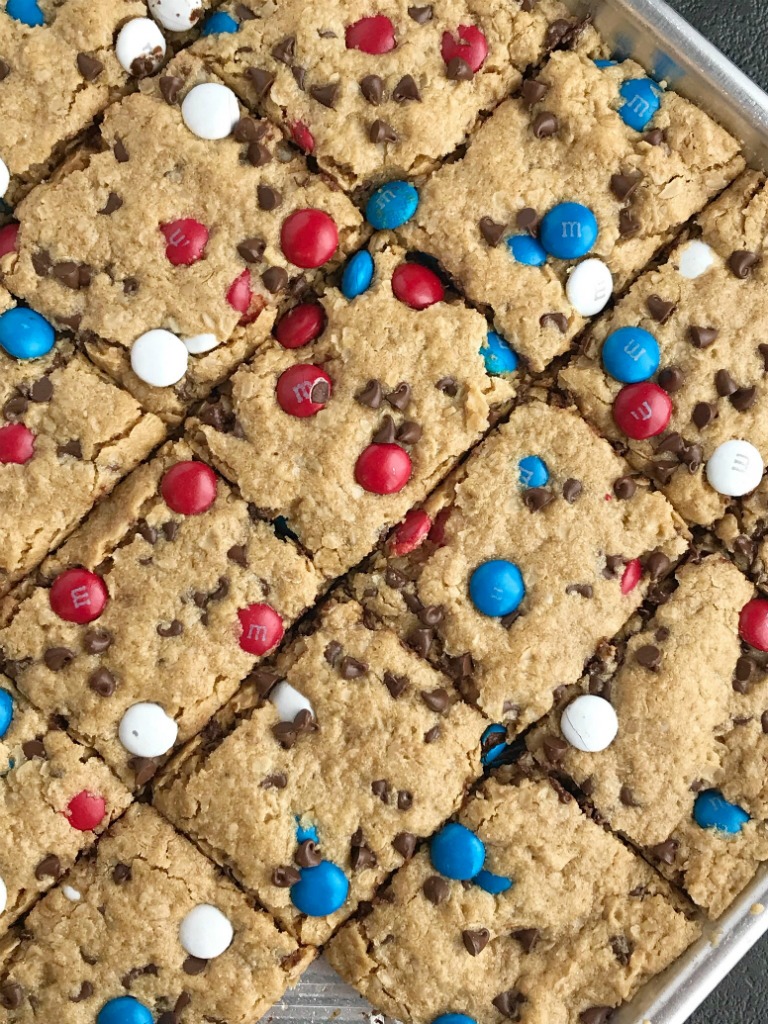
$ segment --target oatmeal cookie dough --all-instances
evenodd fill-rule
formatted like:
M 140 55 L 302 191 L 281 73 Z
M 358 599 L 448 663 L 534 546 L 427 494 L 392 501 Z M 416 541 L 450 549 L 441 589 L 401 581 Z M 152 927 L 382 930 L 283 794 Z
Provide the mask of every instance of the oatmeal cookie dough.
M 56 336 L 51 326 L 31 311 L 17 306 L 0 288 L 0 598 L 73 530 L 93 505 L 144 458 L 166 433 L 161 419 L 143 411 L 136 401 L 99 371 L 63 336 Z M 28 345 L 32 339 L 44 335 L 44 346 L 51 346 L 48 352 L 35 357 Z M 27 346 L 16 347 L 25 329 Z
M 401 231 L 408 244 L 432 252 L 474 301 L 490 307 L 500 330 L 538 372 L 564 350 L 589 317 L 604 307 L 613 289 L 620 292 L 680 226 L 737 175 L 744 165 L 737 142 L 700 110 L 670 90 L 661 94 L 633 61 L 599 65 L 579 53 L 558 52 L 523 87 L 522 94 L 503 103 L 476 133 L 463 159 L 445 165 L 420 188 L 420 203 L 412 221 Z
M 74 743 L 55 721 L 50 721 L 27 702 L 6 677 L 0 676 L 0 935 L 70 868 L 78 855 L 94 843 L 96 839 L 130 803 L 130 794 L 93 752 Z
M 209 861 L 151 808 L 135 805 L 99 844 L 94 858 L 84 858 L 26 919 L 24 930 L 14 933 L 0 962 L 0 1001 L 9 1024 L 91 1024 L 116 1000 L 110 1019 L 118 1020 L 123 1000 L 135 1019 L 167 1024 L 180 1020 L 195 1022 L 227 1020 L 231 1024 L 252 1024 L 294 984 L 315 955 L 276 928 L 269 915 L 253 906 Z
M 406 520 L 350 582 L 351 590 L 373 616 L 397 630 L 409 645 L 453 676 L 463 695 L 516 734 L 550 709 L 556 687 L 576 681 L 601 640 L 614 634 L 640 604 L 652 579 L 685 551 L 685 526 L 664 498 L 641 487 L 625 490 L 626 465 L 576 413 L 534 401 L 517 409 L 427 501 Z
M 283 0 L 276 7 L 272 2 L 251 5 L 256 17 L 240 23 L 238 33 L 203 37 L 194 48 L 251 109 L 261 109 L 346 189 L 369 182 L 427 173 L 464 141 L 482 112 L 488 111 L 519 86 L 524 69 L 539 62 L 551 47 L 578 41 L 582 29 L 559 0 L 530 3 L 513 0 L 440 0 L 420 7 L 405 0 L 384 0 L 372 6 L 367 0 L 316 0 L 309 6 L 297 0 Z M 595 33 L 589 30 L 586 38 L 596 45 Z
M 562 696 L 549 721 L 530 734 L 527 744 L 546 767 L 572 779 L 611 827 L 631 840 L 668 877 L 683 886 L 695 902 L 717 918 L 753 876 L 760 863 L 768 859 L 768 795 L 763 768 L 768 751 L 768 665 L 765 652 L 750 646 L 746 623 L 748 614 L 768 616 L 768 601 L 755 599 L 751 583 L 723 556 L 712 556 L 699 565 L 692 562 L 678 571 L 675 592 L 661 594 L 653 615 L 627 638 L 606 646 L 578 688 Z M 600 726 L 607 700 L 615 712 L 613 729 L 607 732 Z
M 317 303 L 302 302 L 279 320 L 272 338 L 188 424 L 189 441 L 271 519 L 278 517 L 312 556 L 315 567 L 326 577 L 338 576 L 370 552 L 383 534 L 430 491 L 481 436 L 515 394 L 518 373 L 498 370 L 497 353 L 506 361 L 501 366 L 518 364 L 515 356 L 501 338 L 490 336 L 485 319 L 454 296 L 447 296 L 438 278 L 426 267 L 406 261 L 406 253 L 381 235 L 347 265 L 340 287 L 328 287 Z M 357 295 L 355 269 L 364 264 L 369 286 Z M 431 290 L 427 301 L 414 308 L 425 282 Z
M 271 308 L 318 267 L 330 265 L 360 241 L 362 217 L 345 196 L 308 171 L 301 155 L 282 140 L 278 129 L 242 114 L 233 93 L 214 78 L 199 60 L 184 52 L 136 93 L 108 109 L 100 132 L 105 151 L 88 156 L 81 168 L 35 190 L 17 210 L 20 223 L 17 254 L 7 278 L 9 288 L 58 325 L 78 331 L 92 358 L 151 410 L 175 422 L 193 399 L 200 398 L 253 351 L 270 326 Z
M 518 1020 L 526 1024 L 591 1024 L 608 1020 L 610 1010 L 628 1000 L 650 978 L 666 967 L 699 935 L 699 926 L 688 918 L 664 881 L 640 858 L 580 812 L 575 800 L 545 779 L 499 780 L 489 781 L 467 802 L 456 823 L 450 824 L 396 874 L 369 914 L 345 926 L 327 950 L 331 964 L 381 1012 L 419 1024 L 443 1020 L 442 1014 L 462 1014 L 478 1024 Z M 446 853 L 452 854 L 453 868 L 448 878 Z
M 233 699 L 232 706 L 184 751 L 155 788 L 155 802 L 166 815 L 224 867 L 300 941 L 322 945 L 363 900 L 369 900 L 386 875 L 412 856 L 420 838 L 430 835 L 458 806 L 467 787 L 481 774 L 480 743 L 487 722 L 450 693 L 450 682 L 407 650 L 390 631 L 371 629 L 356 602 L 326 606 L 317 631 L 296 641 L 270 669 L 256 670 L 252 684 Z
M 0 649 L 5 671 L 38 708 L 64 717 L 74 736 L 95 747 L 131 786 L 142 786 L 155 772 L 159 760 L 178 742 L 193 736 L 232 694 L 260 657 L 274 649 L 291 623 L 314 601 L 320 580 L 309 562 L 288 539 L 278 540 L 271 526 L 254 518 L 246 503 L 183 443 L 166 446 L 152 461 L 140 467 L 105 500 L 52 558 L 43 563 L 37 581 L 21 588 L 0 635 Z

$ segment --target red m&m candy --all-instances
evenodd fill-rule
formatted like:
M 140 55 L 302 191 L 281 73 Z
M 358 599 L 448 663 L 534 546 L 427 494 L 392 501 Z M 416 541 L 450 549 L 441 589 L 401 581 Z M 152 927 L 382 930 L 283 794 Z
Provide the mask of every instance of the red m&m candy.
M 347 48 L 356 49 L 369 54 L 381 54 L 391 51 L 396 45 L 394 25 L 390 19 L 383 15 L 376 15 L 362 18 L 347 27 L 345 35 Z
M 245 269 L 232 283 L 226 294 L 226 298 L 229 305 L 237 311 L 244 314 L 248 311 L 253 294 L 251 284 L 251 275 L 249 270 Z
M 161 484 L 161 494 L 166 503 L 173 511 L 185 515 L 199 515 L 208 510 L 215 501 L 217 493 L 217 478 L 212 469 L 204 463 L 193 461 L 183 461 L 174 465 L 164 474 Z
M 209 236 L 208 230 L 202 223 L 190 218 L 184 218 L 159 226 L 166 239 L 166 256 L 173 265 L 191 265 L 203 257 Z
M 409 481 L 412 471 L 412 463 L 409 454 L 396 444 L 370 444 L 359 456 L 355 468 L 355 478 L 358 484 L 369 492 L 383 495 L 399 492 Z
M 646 381 L 624 386 L 615 399 L 613 407 L 613 416 L 617 426 L 628 437 L 638 440 L 643 440 L 656 436 L 664 431 L 668 425 L 672 414 L 672 403 L 667 392 L 654 383 Z
M 241 634 L 239 640 L 240 647 L 249 654 L 260 656 L 265 654 L 276 646 L 282 638 L 284 633 L 282 618 L 268 603 L 255 603 L 238 611 L 238 616 L 241 626 Z
M 473 72 L 477 72 L 482 66 L 488 54 L 488 46 L 486 38 L 483 32 L 475 26 L 468 26 L 460 25 L 455 36 L 449 32 L 444 32 L 441 45 L 441 55 L 447 65 L 451 59 L 458 58 L 463 59 Z
M 333 256 L 338 246 L 338 230 L 332 218 L 322 210 L 310 208 L 295 211 L 286 218 L 281 227 L 281 248 L 287 259 L 296 266 L 307 269 L 320 267 Z
M 108 591 L 101 577 L 85 569 L 75 568 L 66 570 L 57 577 L 49 592 L 50 605 L 54 613 L 63 620 L 79 624 L 84 624 L 95 620 L 104 612 L 108 599 Z
M 413 309 L 421 310 L 443 300 L 445 294 L 443 285 L 438 276 L 431 270 L 419 264 L 411 263 L 403 263 L 396 268 L 392 276 L 392 289 L 396 298 Z
M 432 527 L 429 533 L 429 541 L 437 547 L 442 547 L 446 544 L 445 537 L 446 526 L 452 512 L 452 506 L 447 506 L 439 511 L 436 516 Z
M 768 651 L 768 600 L 762 599 L 752 599 L 742 609 L 739 619 L 739 631 L 741 638 L 748 644 L 759 651 Z
M 17 251 L 18 243 L 19 224 L 15 221 L 0 228 L 0 259 L 9 253 Z
M 387 544 L 392 555 L 400 556 L 410 553 L 420 546 L 428 536 L 433 523 L 428 515 L 423 509 L 411 509 L 406 515 L 404 520 L 396 527 Z
M 313 153 L 315 146 L 315 142 L 314 137 L 307 125 L 301 121 L 291 122 L 290 129 L 292 139 L 301 150 L 306 153 Z
M 331 378 L 321 367 L 311 364 L 298 364 L 282 372 L 276 386 L 276 397 L 279 405 L 288 414 L 302 418 L 313 416 L 324 407 L 330 396 L 332 384 Z
M 23 465 L 31 459 L 34 453 L 34 440 L 35 434 L 20 422 L 0 427 L 0 464 L 18 464 Z
M 326 326 L 326 316 L 323 307 L 316 303 L 303 303 L 296 306 L 284 314 L 277 322 L 274 329 L 275 338 L 286 349 L 299 348 L 318 338 Z
M 72 827 L 79 831 L 91 831 L 98 827 L 104 819 L 106 812 L 106 802 L 103 797 L 84 790 L 79 793 L 70 800 L 67 809 L 64 813 Z
M 620 587 L 623 595 L 629 594 L 638 584 L 642 575 L 642 565 L 638 559 L 633 559 L 627 563 L 622 575 Z

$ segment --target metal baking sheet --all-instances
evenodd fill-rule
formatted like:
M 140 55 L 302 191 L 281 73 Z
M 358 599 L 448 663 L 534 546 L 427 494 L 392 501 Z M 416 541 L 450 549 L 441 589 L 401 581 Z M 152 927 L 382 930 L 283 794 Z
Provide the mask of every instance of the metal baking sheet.
M 577 15 L 592 14 L 596 26 L 618 57 L 633 57 L 654 77 L 697 103 L 741 140 L 749 163 L 768 170 L 768 96 L 662 0 L 564 0 Z M 617 1013 L 614 1024 L 683 1024 L 713 989 L 768 929 L 768 871 L 766 867 L 719 920 L 708 925 L 702 938 L 665 972 L 656 978 Z M 307 971 L 298 986 L 266 1015 L 264 1024 L 318 1024 L 330 1021 L 346 1024 L 392 1024 L 340 979 L 321 956 Z

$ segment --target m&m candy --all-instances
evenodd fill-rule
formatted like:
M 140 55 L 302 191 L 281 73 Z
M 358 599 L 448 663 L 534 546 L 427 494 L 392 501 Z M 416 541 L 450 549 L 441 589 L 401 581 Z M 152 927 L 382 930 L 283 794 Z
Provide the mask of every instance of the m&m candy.
M 103 612 L 108 602 L 108 592 L 103 580 L 96 574 L 82 568 L 74 568 L 63 571 L 56 579 L 49 592 L 50 607 L 58 617 L 69 622 L 83 624 L 96 620 Z
M 589 208 L 574 202 L 566 202 L 554 206 L 543 218 L 540 225 L 540 240 L 545 252 L 558 259 L 571 260 L 585 256 L 595 245 L 598 235 L 598 224 L 595 215 Z
M 45 17 L 43 12 L 36 0 L 7 0 L 5 10 L 7 15 L 15 20 L 31 27 L 42 26 L 45 22 Z
M 349 882 L 343 871 L 335 863 L 323 860 L 314 867 L 301 868 L 301 879 L 290 888 L 291 901 L 300 912 L 311 917 L 324 917 L 337 911 L 346 901 L 349 890 Z
M 168 387 L 177 383 L 186 375 L 189 359 L 189 353 L 183 342 L 173 333 L 164 329 L 152 329 L 139 336 L 134 342 L 131 348 L 130 358 L 132 370 L 140 380 L 154 387 Z
M 659 109 L 661 104 L 659 87 L 648 78 L 626 80 L 620 88 L 619 92 L 624 101 L 618 108 L 618 112 L 625 124 L 637 131 L 643 131 Z
M 289 683 L 284 680 L 277 683 L 269 692 L 269 700 L 274 705 L 281 722 L 293 722 L 298 714 L 303 711 L 308 711 L 314 718 L 314 710 L 309 700 Z
M 15 307 L 0 314 L 0 348 L 12 357 L 25 360 L 38 358 L 50 352 L 56 342 L 53 328 L 44 317 L 32 310 L 22 307 Z
M 709 484 L 721 495 L 740 497 L 753 491 L 761 482 L 764 469 L 764 461 L 759 451 L 749 442 L 740 439 L 725 442 L 717 447 L 708 460 L 706 466 L 706 474 Z
M 509 890 L 514 884 L 512 880 L 506 877 L 497 875 L 483 869 L 472 879 L 472 883 L 492 895 L 499 895 Z
M 153 1024 L 153 1016 L 150 1010 L 136 999 L 130 996 L 122 996 L 108 1001 L 99 1012 L 95 1024 Z
M 201 30 L 201 36 L 207 36 L 217 34 L 230 34 L 238 32 L 239 28 L 239 24 L 232 16 L 225 12 L 217 11 L 209 15 L 206 19 Z
M 328 214 L 321 210 L 312 208 L 305 208 L 293 212 L 283 221 L 280 238 L 282 251 L 287 259 L 294 265 L 304 269 L 317 268 L 332 258 L 338 246 L 339 239 L 338 230 L 334 221 Z
M 262 656 L 277 646 L 284 634 L 284 627 L 282 618 L 276 610 L 266 603 L 254 603 L 238 611 L 238 617 L 241 628 L 239 643 L 240 647 L 249 654 L 256 656 Z
M 190 460 L 179 462 L 166 471 L 161 482 L 161 494 L 168 507 L 179 514 L 188 515 L 199 515 L 208 510 L 215 501 L 217 493 L 217 478 L 213 470 L 205 463 Z
M 387 546 L 391 554 L 398 556 L 408 554 L 420 546 L 427 538 L 432 527 L 432 522 L 427 512 L 422 509 L 411 509 L 389 538 Z
M 332 380 L 323 368 L 315 365 L 301 363 L 288 368 L 279 377 L 275 390 L 277 402 L 283 411 L 297 418 L 305 418 L 313 416 L 322 409 L 330 398 L 332 387 Z
M 416 188 L 407 181 L 397 180 L 386 183 L 373 192 L 366 205 L 365 212 L 366 220 L 377 230 L 392 230 L 404 224 L 413 217 L 419 205 L 419 194 Z
M 186 914 L 179 927 L 179 940 L 182 947 L 190 956 L 206 960 L 214 959 L 224 953 L 232 943 L 234 936 L 234 930 L 230 921 L 222 911 L 210 904 L 200 904 Z
M 33 457 L 35 436 L 26 426 L 20 423 L 12 423 L 0 427 L 0 465 L 7 464 L 14 464 L 23 465 Z
M 536 488 L 545 486 L 549 479 L 549 471 L 544 461 L 539 456 L 533 455 L 523 457 L 518 463 L 519 475 L 519 482 L 524 487 Z
M 374 271 L 374 263 L 373 258 L 367 250 L 360 250 L 347 261 L 342 275 L 341 286 L 342 294 L 350 300 L 366 292 L 372 283 Z
M 717 789 L 709 789 L 698 794 L 694 804 L 693 816 L 696 823 L 703 829 L 712 829 L 733 835 L 738 834 L 750 819 L 749 814 L 740 807 L 727 801 Z
M 477 610 L 488 617 L 503 617 L 515 611 L 521 603 L 525 595 L 525 587 L 520 569 L 513 563 L 506 560 L 498 559 L 485 562 L 475 569 L 470 579 L 469 590 L 471 600 Z
M 202 0 L 148 0 L 149 9 L 153 16 L 162 26 L 170 31 L 183 32 L 193 28 L 198 21 L 202 12 Z
M 434 1019 L 433 1024 L 476 1024 L 476 1021 L 470 1016 L 460 1013 L 445 1013 Z
M 604 308 L 611 296 L 613 289 L 613 280 L 609 268 L 601 259 L 589 258 L 578 264 L 571 273 L 566 283 L 566 295 L 573 308 L 582 316 L 594 316 Z
M 161 225 L 160 229 L 166 240 L 166 257 L 174 266 L 186 266 L 194 263 L 203 257 L 209 236 L 208 229 L 200 222 L 192 218 L 183 218 Z
M 346 48 L 351 49 L 356 49 L 368 54 L 377 55 L 389 52 L 396 47 L 395 29 L 391 20 L 383 15 L 374 15 L 362 18 L 347 26 L 345 34 Z
M 106 815 L 106 802 L 102 796 L 83 790 L 70 800 L 64 813 L 72 828 L 82 832 L 95 830 L 101 823 Z
M 478 72 L 484 63 L 488 53 L 488 44 L 485 34 L 475 25 L 459 25 L 455 34 L 447 31 L 443 33 L 441 44 L 441 55 L 446 65 L 450 65 L 452 61 L 460 60 L 464 62 L 472 73 Z
M 672 403 L 667 393 L 657 385 L 647 381 L 624 386 L 616 397 L 613 407 L 613 417 L 617 426 L 626 436 L 636 440 L 643 440 L 656 436 L 664 431 L 668 425 L 672 414 Z
M 12 696 L 6 689 L 0 688 L 0 740 L 6 735 L 10 727 L 13 717 L 13 710 L 14 706 Z
M 169 716 L 160 705 L 150 702 L 139 702 L 127 709 L 123 715 L 118 728 L 118 737 L 123 747 L 134 756 L 149 758 L 162 756 L 172 748 L 176 741 L 178 733 L 178 727 L 174 719 Z
M 321 304 L 308 302 L 297 305 L 285 313 L 277 322 L 274 329 L 275 338 L 285 349 L 293 349 L 302 347 L 320 336 L 325 328 L 326 322 L 326 314 Z
M 463 825 L 455 822 L 449 822 L 430 841 L 430 857 L 432 865 L 441 875 L 454 880 L 469 880 L 475 877 L 483 867 L 485 859 L 485 847 L 482 841 L 469 829 Z
M 511 254 L 518 263 L 530 266 L 539 267 L 545 264 L 547 259 L 547 253 L 539 241 L 527 234 L 509 236 L 506 243 Z
M 484 360 L 486 371 L 492 375 L 500 375 L 516 371 L 519 365 L 519 360 L 516 354 L 509 344 L 498 334 L 494 331 L 489 331 L 485 343 L 479 351 Z
M 569 744 L 579 750 L 587 752 L 599 752 L 609 747 L 618 733 L 618 720 L 615 711 L 610 703 L 601 697 L 589 693 L 578 697 L 569 704 L 562 713 L 560 724 L 562 734 Z
M 137 17 L 126 22 L 119 31 L 115 43 L 115 54 L 119 63 L 127 73 L 137 78 L 144 78 L 158 70 L 166 52 L 165 38 L 155 22 L 150 18 Z
M 411 308 L 417 310 L 423 310 L 434 304 L 443 300 L 445 292 L 443 285 L 438 275 L 428 268 L 416 263 L 403 263 L 396 268 L 392 276 L 392 290 L 396 298 Z
M 205 82 L 192 88 L 187 94 L 182 102 L 181 109 L 182 119 L 189 130 L 198 137 L 205 140 L 219 140 L 229 136 L 240 117 L 240 110 L 237 98 L 232 90 L 221 84 L 213 82 Z
M 741 610 L 739 620 L 739 633 L 743 641 L 758 650 L 768 652 L 768 600 L 756 598 L 748 602 Z
M 657 371 L 660 361 L 660 352 L 658 343 L 651 333 L 639 327 L 626 326 L 615 330 L 609 334 L 602 346 L 602 360 L 604 368 L 615 380 L 628 384 L 646 381 Z
M 355 481 L 368 492 L 382 495 L 396 493 L 403 489 L 410 479 L 412 471 L 412 462 L 407 452 L 396 444 L 387 443 L 383 444 L 370 444 L 358 457 L 355 468 Z
M 506 740 L 506 729 L 503 725 L 497 724 L 491 724 L 486 728 L 481 737 L 481 760 L 483 764 L 487 766 L 495 763 L 502 755 L 506 749 L 507 745 Z

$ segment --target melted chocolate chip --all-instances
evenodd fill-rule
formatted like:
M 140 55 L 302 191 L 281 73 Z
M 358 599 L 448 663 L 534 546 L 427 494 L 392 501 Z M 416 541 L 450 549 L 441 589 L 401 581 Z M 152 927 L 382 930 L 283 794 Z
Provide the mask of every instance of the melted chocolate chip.
M 60 860 L 55 854 L 49 854 L 42 859 L 37 865 L 35 869 L 35 878 L 40 881 L 50 877 L 55 881 L 61 877 L 62 871 Z

